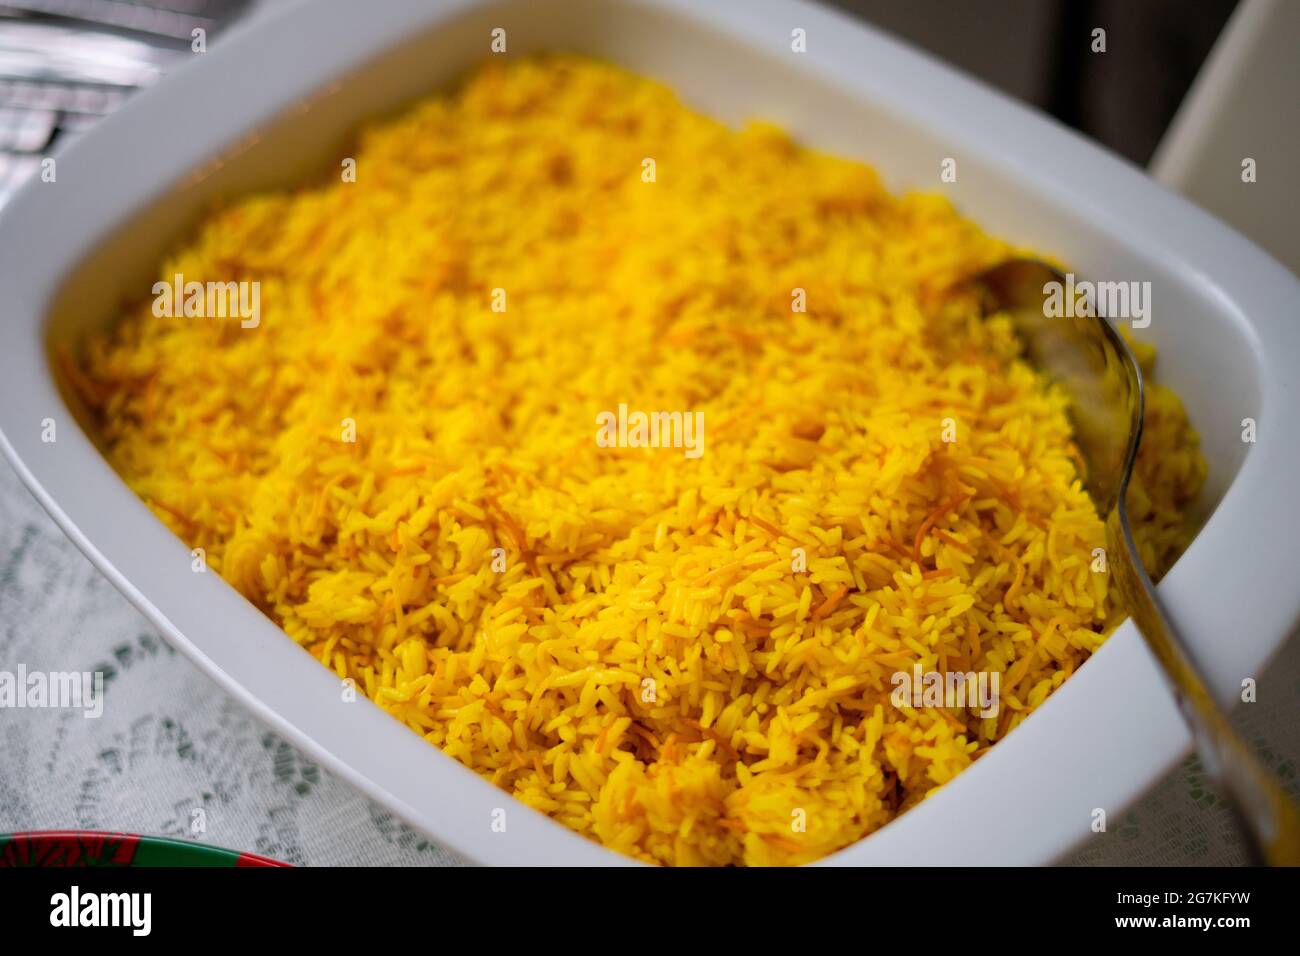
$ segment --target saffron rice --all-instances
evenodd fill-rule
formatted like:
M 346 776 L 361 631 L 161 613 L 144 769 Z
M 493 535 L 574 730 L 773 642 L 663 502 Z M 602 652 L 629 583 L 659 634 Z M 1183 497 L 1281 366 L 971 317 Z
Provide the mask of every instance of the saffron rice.
M 930 195 L 890 196 L 867 166 L 808 151 L 761 122 L 736 131 L 685 109 L 665 87 L 582 57 L 537 57 L 480 69 L 459 89 L 366 130 L 354 152 L 357 180 L 254 196 L 215 211 L 158 276 L 261 283 L 261 321 L 155 317 L 144 302 L 108 335 L 86 343 L 77 381 L 98 414 L 112 464 L 170 528 L 310 653 L 428 741 L 534 808 L 620 852 L 660 864 L 791 864 L 814 860 L 868 835 L 952 779 L 1021 722 L 1101 644 L 1120 616 L 1105 574 L 1093 570 L 1104 527 L 1082 487 L 1063 397 L 1022 361 L 1007 317 L 978 318 L 975 301 L 951 290 L 964 278 L 1015 253 Z M 1178 399 L 1154 387 L 1132 503 L 1147 566 L 1164 570 L 1188 541 L 1183 512 L 1203 481 L 1204 462 Z M 598 445 L 596 417 L 619 407 L 704 413 L 705 452 Z M 999 714 L 893 705 L 891 676 L 914 669 L 998 673 Z

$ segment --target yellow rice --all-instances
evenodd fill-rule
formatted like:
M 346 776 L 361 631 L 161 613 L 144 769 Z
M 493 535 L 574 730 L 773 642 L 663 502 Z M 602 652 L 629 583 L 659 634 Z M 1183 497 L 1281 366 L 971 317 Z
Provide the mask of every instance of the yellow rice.
M 112 464 L 165 523 L 310 653 L 427 740 L 529 805 L 620 852 L 663 864 L 789 864 L 813 860 L 870 834 L 962 771 L 1027 716 L 1101 644 L 1120 614 L 1093 557 L 1104 529 L 1081 485 L 1063 399 L 1022 362 L 1006 318 L 979 319 L 972 299 L 949 291 L 962 278 L 1014 253 L 931 195 L 890 196 L 868 167 L 808 151 L 764 123 L 733 130 L 685 109 L 665 87 L 587 59 L 548 56 L 480 69 L 459 89 L 364 131 L 355 152 L 357 180 L 247 198 L 215 211 L 159 271 L 160 278 L 261 282 L 261 324 L 245 330 L 237 319 L 155 318 L 147 301 L 84 350 L 77 382 L 98 413 Z M 1133 504 L 1148 566 L 1164 570 L 1187 541 L 1184 516 L 1205 468 L 1178 398 L 1154 388 Z M 704 412 L 706 451 L 599 447 L 595 417 L 623 403 L 633 409 Z M 1001 713 L 893 706 L 891 674 L 922 669 L 1000 673 Z

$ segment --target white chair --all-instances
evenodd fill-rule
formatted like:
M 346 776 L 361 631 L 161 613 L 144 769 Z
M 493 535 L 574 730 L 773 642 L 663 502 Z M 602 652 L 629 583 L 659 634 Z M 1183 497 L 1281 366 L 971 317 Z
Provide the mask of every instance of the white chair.
M 1238 229 L 1300 275 L 1300 192 L 1296 181 L 1300 149 L 1300 2 L 1292 0 L 1243 0 L 1231 17 L 1150 162 L 1153 176 Z M 1243 162 L 1254 160 L 1254 182 L 1243 181 Z

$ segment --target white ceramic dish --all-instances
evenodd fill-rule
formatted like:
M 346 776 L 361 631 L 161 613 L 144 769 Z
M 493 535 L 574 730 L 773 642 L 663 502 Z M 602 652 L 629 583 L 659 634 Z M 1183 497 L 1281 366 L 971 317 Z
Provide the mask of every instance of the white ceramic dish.
M 316 0 L 286 7 L 239 31 L 95 128 L 58 159 L 56 183 L 33 182 L 0 216 L 0 444 L 28 486 L 75 542 L 172 642 L 277 731 L 403 818 L 474 861 L 528 864 L 627 862 L 507 797 L 364 700 L 343 705 L 337 680 L 214 574 L 192 574 L 189 552 L 118 479 L 77 424 L 50 360 L 50 347 L 111 320 L 122 300 L 146 293 L 163 250 L 183 235 L 212 197 L 294 182 L 332 167 L 356 123 L 436 88 L 486 57 L 492 28 L 507 29 L 509 56 L 543 48 L 588 51 L 669 82 L 694 106 L 730 121 L 758 115 L 782 123 L 813 145 L 873 162 L 891 186 L 949 190 L 962 209 L 990 230 L 1060 255 L 1084 276 L 1152 281 L 1161 376 L 1184 397 L 1211 466 L 1204 529 L 1159 590 L 1203 658 L 1220 698 L 1231 701 L 1243 677 L 1257 677 L 1300 613 L 1300 514 L 1289 493 L 1300 463 L 1295 367 L 1300 354 L 1300 282 L 1243 238 L 1068 131 L 854 22 L 819 8 L 791 2 L 449 2 Z M 828 859 L 828 863 L 1046 864 L 1088 836 L 1094 807 L 1117 813 L 1186 751 L 1187 736 L 1143 643 L 1125 626 L 1037 714 L 946 789 L 876 834 Z M 958 160 L 958 183 L 942 186 L 938 173 L 944 157 Z M 1241 419 L 1258 421 L 1259 443 L 1242 444 Z M 510 807 L 505 834 L 489 827 L 495 807 Z M 806 30 L 808 53 L 791 52 L 794 28 Z M 47 417 L 59 423 L 56 443 L 40 439 Z

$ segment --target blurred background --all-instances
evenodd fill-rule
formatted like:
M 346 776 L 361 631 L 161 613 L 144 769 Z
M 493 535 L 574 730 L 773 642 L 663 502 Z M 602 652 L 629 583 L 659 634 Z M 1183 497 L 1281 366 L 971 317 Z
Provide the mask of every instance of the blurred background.
M 1236 0 L 910 0 L 832 0 L 827 5 L 839 7 L 980 78 L 1008 94 L 1045 111 L 1138 164 L 1146 165 L 1234 8 Z M 1091 30 L 1098 26 L 1107 29 L 1105 56 L 1091 53 Z

